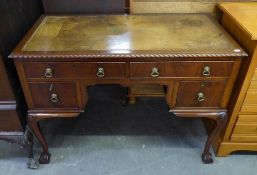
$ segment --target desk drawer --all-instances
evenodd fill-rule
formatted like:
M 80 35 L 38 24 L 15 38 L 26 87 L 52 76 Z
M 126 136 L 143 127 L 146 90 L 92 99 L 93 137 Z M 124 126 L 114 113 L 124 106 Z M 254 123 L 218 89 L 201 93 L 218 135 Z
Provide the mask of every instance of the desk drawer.
M 76 89 L 76 85 L 73 83 L 68 83 L 64 82 L 58 83 L 40 83 L 36 82 L 38 83 L 29 83 L 30 88 L 33 102 L 35 108 L 78 108 L 78 103 Z
M 175 106 L 178 107 L 219 107 L 224 94 L 224 90 L 226 86 L 226 81 L 181 81 L 179 84 Z
M 133 78 L 145 78 L 158 77 L 162 78 L 175 77 L 229 77 L 233 66 L 233 62 L 232 61 L 222 62 L 210 62 L 200 61 L 196 62 L 186 61 L 176 61 L 172 62 L 134 62 L 130 63 L 130 77 Z
M 124 78 L 125 76 L 126 70 L 126 66 L 125 62 L 115 62 L 110 63 L 96 62 L 85 63 L 79 62 L 72 63 L 68 62 L 60 62 L 62 63 L 56 62 L 47 63 L 43 62 L 25 62 L 24 65 L 25 73 L 27 78 L 45 78 L 49 79 L 54 78 Z

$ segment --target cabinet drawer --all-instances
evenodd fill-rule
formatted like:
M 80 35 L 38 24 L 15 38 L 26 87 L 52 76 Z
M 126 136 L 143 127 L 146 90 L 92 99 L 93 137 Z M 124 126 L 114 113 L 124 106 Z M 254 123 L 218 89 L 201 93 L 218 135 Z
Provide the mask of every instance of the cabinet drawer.
M 248 89 L 248 92 L 253 92 L 257 93 L 257 81 L 251 81 L 250 85 Z
M 250 123 L 248 122 L 254 123 L 254 121 L 257 125 L 257 115 L 239 115 L 237 121 L 238 123 L 245 122 Z
M 257 67 L 254 72 L 254 74 L 252 80 L 256 80 L 257 82 Z
M 243 103 L 241 108 L 241 112 L 257 112 L 257 81 L 253 80 L 252 80 L 249 87 L 247 92 Z
M 229 76 L 233 66 L 233 62 L 209 62 L 201 61 L 197 62 L 185 61 L 175 61 L 173 62 L 134 62 L 130 63 L 130 74 L 131 78 L 145 78 L 158 77 L 162 78 L 175 77 L 227 77 Z
M 76 86 L 74 83 L 68 83 L 64 82 L 60 83 L 40 83 L 36 82 L 38 83 L 29 83 L 30 88 L 33 102 L 35 108 L 78 108 L 78 103 L 77 99 Z
M 257 115 L 239 115 L 231 137 L 231 141 L 242 142 L 256 142 L 257 140 Z
M 125 62 L 115 62 L 110 63 L 104 62 L 95 62 L 87 63 L 77 62 L 73 63 L 67 62 L 53 62 L 49 63 L 43 62 L 26 62 L 24 63 L 24 67 L 25 73 L 27 78 L 123 78 L 125 77 L 126 69 Z
M 257 142 L 257 135 L 251 135 L 237 134 L 233 134 L 230 139 L 230 141 L 235 142 Z
M 257 123 L 255 124 L 247 124 L 237 123 L 234 129 L 233 134 L 245 134 L 256 135 L 257 137 Z
M 179 83 L 178 91 L 176 101 L 176 107 L 219 107 L 224 94 L 224 90 L 226 86 L 226 81 L 183 81 Z
M 257 92 L 247 92 L 246 96 L 244 100 L 244 103 L 242 104 L 247 105 L 252 105 L 257 104 Z
M 241 107 L 241 111 L 239 112 L 257 112 L 257 105 L 244 105 Z
M 257 142 L 257 123 L 255 124 L 247 124 L 237 123 L 234 129 L 230 140 L 232 141 L 239 142 Z

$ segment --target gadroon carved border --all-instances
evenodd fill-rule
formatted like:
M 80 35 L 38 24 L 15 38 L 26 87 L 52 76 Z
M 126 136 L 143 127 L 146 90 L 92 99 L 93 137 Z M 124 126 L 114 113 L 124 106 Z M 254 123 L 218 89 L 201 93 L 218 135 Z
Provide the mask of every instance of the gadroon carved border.
M 227 54 L 221 53 L 213 53 L 209 54 L 201 53 L 196 53 L 176 54 L 44 54 L 46 55 L 42 54 L 15 54 L 8 56 L 11 58 L 57 58 L 140 58 L 138 57 L 147 58 L 183 58 L 188 57 L 192 58 L 203 57 L 240 57 L 249 56 L 244 52 L 240 53 L 225 53 Z

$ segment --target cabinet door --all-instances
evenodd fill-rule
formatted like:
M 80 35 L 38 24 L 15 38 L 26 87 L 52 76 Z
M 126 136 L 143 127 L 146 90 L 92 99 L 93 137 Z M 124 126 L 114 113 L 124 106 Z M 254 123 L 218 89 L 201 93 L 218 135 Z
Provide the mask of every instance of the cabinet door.
M 179 82 L 179 86 L 175 106 L 178 107 L 219 107 L 223 96 L 226 85 L 226 81 L 222 80 L 218 81 L 183 81 Z

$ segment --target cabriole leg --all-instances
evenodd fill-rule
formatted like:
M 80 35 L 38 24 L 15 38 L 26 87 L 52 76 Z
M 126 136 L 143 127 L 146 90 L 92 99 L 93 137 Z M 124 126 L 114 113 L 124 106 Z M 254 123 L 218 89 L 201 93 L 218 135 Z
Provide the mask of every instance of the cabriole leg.
M 216 126 L 212 133 L 209 136 L 206 142 L 204 150 L 202 154 L 202 159 L 203 163 L 208 164 L 213 163 L 213 158 L 211 152 L 210 154 L 210 149 L 212 145 L 217 137 L 221 132 L 225 125 L 226 124 L 227 116 L 226 112 L 223 112 L 221 113 L 215 117 L 211 118 L 214 119 L 216 122 Z
M 40 156 L 39 161 L 40 164 L 48 164 L 50 161 L 50 156 L 51 156 L 49 152 L 47 142 L 40 128 L 40 126 L 38 122 L 39 122 L 40 118 L 36 116 L 29 115 L 28 118 L 28 125 L 31 130 L 33 133 L 37 138 L 41 144 L 42 145 L 43 151 Z
M 27 167 L 31 169 L 37 169 L 39 167 L 39 163 L 38 161 L 34 159 L 33 146 L 34 142 L 33 141 L 33 135 L 28 126 L 26 129 L 25 135 L 26 145 L 28 153 L 28 156 Z

